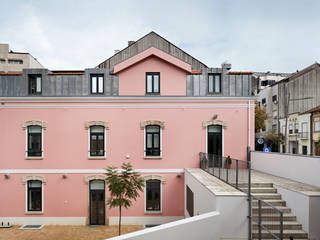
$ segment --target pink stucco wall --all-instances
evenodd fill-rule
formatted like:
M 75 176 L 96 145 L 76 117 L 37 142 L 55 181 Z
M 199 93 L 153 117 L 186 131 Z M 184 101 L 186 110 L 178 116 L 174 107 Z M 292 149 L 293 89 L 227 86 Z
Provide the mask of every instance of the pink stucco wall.
M 165 96 L 175 95 L 178 96 L 186 96 L 186 78 L 187 72 L 171 64 L 169 64 L 163 60 L 155 56 L 150 56 L 142 61 L 118 73 L 119 81 L 119 95 L 138 95 L 142 96 L 146 95 L 146 72 L 160 72 L 160 95 Z
M 47 181 L 43 186 L 44 203 L 43 210 L 43 214 L 26 214 L 26 185 L 22 183 L 22 177 L 30 174 L 12 174 L 10 179 L 1 179 L 0 184 L 0 189 L 7 194 L 1 196 L 0 217 L 59 217 L 88 217 L 89 195 L 89 185 L 84 181 L 84 177 L 91 174 L 68 174 L 68 178 L 63 179 L 61 174 L 35 174 L 38 176 L 45 176 Z M 162 213 L 156 216 L 183 216 L 184 212 L 183 200 L 184 198 L 184 178 L 176 178 L 176 174 L 160 174 L 166 178 L 166 183 L 162 185 Z M 141 191 L 140 196 L 130 209 L 123 209 L 123 216 L 150 216 L 150 214 L 144 214 L 144 193 Z M 106 206 L 106 216 L 118 216 L 118 209 L 110 209 Z M 107 190 L 106 192 L 106 198 L 109 197 Z M 172 197 L 168 196 L 174 196 L 175 201 L 172 201 Z
M 2 118 L 0 128 L 1 135 L 0 142 L 2 159 L 7 159 L 0 162 L 0 169 L 55 169 L 59 168 L 74 169 L 100 169 L 110 164 L 117 165 L 124 161 L 129 161 L 124 157 L 129 153 L 131 161 L 135 168 L 146 169 L 198 167 L 198 152 L 206 152 L 206 129 L 202 127 L 202 122 L 212 119 L 213 114 L 218 114 L 218 119 L 227 122 L 227 127 L 224 131 L 224 154 L 239 159 L 246 159 L 246 152 L 248 132 L 248 127 L 247 109 L 230 103 L 228 108 L 221 108 L 218 103 L 212 104 L 202 103 L 201 108 L 197 105 L 193 108 L 193 103 L 171 103 L 135 104 L 109 103 L 102 109 L 103 104 L 98 105 L 100 108 L 87 109 L 84 104 L 80 107 L 74 104 L 75 108 L 70 107 L 66 108 L 39 108 L 1 109 Z M 162 151 L 163 155 L 161 160 L 144 160 L 144 132 L 139 123 L 146 120 L 160 120 L 165 122 L 165 127 L 162 131 Z M 23 121 L 40 120 L 47 122 L 47 129 L 43 130 L 44 160 L 25 160 L 26 131 L 22 127 Z M 88 160 L 88 131 L 85 127 L 85 121 L 100 120 L 109 122 L 109 128 L 106 134 L 106 160 Z M 251 113 L 251 141 L 252 147 L 254 140 L 254 111 L 252 106 Z

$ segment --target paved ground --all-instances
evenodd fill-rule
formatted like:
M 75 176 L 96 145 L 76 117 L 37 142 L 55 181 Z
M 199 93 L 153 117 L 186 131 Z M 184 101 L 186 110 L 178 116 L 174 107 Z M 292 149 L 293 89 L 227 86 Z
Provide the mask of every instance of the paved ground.
M 91 228 L 87 226 L 60 226 L 48 225 L 39 230 L 23 230 L 17 229 L 21 226 L 15 226 L 11 228 L 7 229 L 0 229 L 0 240 L 74 240 L 100 240 L 116 236 L 118 235 L 118 226 L 98 226 L 94 228 Z M 136 231 L 141 229 L 141 226 L 131 225 L 126 226 L 122 226 L 122 234 Z

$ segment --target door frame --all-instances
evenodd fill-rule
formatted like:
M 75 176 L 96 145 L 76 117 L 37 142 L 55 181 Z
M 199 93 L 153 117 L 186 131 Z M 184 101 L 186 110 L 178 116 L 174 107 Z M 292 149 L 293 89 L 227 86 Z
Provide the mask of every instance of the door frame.
M 105 181 L 96 179 L 92 179 L 94 180 L 90 180 L 88 186 L 89 184 L 89 195 L 88 193 L 89 201 L 89 225 L 105 225 L 106 223 L 106 204 L 105 200 L 106 198 L 105 194 L 106 194 L 105 187 L 106 187 L 105 185 Z M 91 221 L 91 191 L 103 191 L 104 193 L 103 195 L 104 199 L 104 209 L 103 224 L 92 224 Z M 104 189 L 98 190 L 92 190 L 90 189 L 91 183 L 92 182 L 94 181 L 102 181 L 104 184 Z
M 206 153 L 208 153 L 208 127 L 214 125 L 222 126 L 221 127 L 222 143 L 222 157 L 224 157 L 224 127 L 221 125 L 217 124 L 214 124 L 206 126 Z

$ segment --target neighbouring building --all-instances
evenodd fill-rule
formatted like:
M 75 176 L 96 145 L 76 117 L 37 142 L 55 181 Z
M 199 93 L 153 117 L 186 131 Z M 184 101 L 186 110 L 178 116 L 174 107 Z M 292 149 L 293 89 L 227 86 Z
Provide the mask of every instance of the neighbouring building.
M 19 72 L 27 68 L 43 68 L 43 66 L 39 63 L 37 59 L 33 57 L 30 53 L 16 52 L 9 50 L 9 44 L 0 44 L 0 72 Z
M 258 95 L 260 92 L 261 91 L 269 86 L 270 86 L 281 80 L 290 76 L 292 74 L 290 73 L 278 73 L 267 71 L 269 72 L 254 72 L 253 74 L 253 78 L 252 82 L 253 84 L 252 88 L 255 95 Z
M 307 111 L 320 105 L 320 67 L 319 63 L 314 63 L 306 68 L 293 74 L 287 78 L 282 80 L 278 84 L 279 108 L 279 118 L 281 133 L 288 138 L 281 145 L 281 152 L 300 154 L 312 154 L 311 133 L 311 114 Z
M 0 219 L 14 223 L 83 224 L 117 224 L 118 210 L 105 207 L 105 199 L 109 198 L 105 183 L 104 169 L 109 165 L 119 166 L 124 162 L 130 162 L 146 179 L 145 190 L 130 209 L 123 211 L 123 223 L 160 224 L 185 217 L 184 206 L 185 191 L 184 184 L 184 168 L 192 168 L 199 167 L 199 152 L 228 156 L 241 160 L 247 160 L 247 147 L 254 147 L 254 107 L 255 98 L 252 94 L 252 72 L 231 72 L 231 64 L 224 64 L 220 67 L 212 68 L 207 66 L 154 32 L 151 32 L 138 40 L 129 42 L 128 47 L 118 52 L 95 68 L 89 68 L 82 71 L 51 71 L 47 69 L 25 69 L 14 74 L 0 74 L 0 147 L 0 171 L 1 175 L 0 188 L 3 194 L 0 200 Z

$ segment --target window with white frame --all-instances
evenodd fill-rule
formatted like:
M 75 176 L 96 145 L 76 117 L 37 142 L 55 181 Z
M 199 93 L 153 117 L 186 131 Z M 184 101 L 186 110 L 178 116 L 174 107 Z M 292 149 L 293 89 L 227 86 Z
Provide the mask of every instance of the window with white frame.
M 291 124 L 289 124 L 289 134 L 292 134 L 293 132 L 293 125 Z
M 146 189 L 145 187 L 146 195 L 145 193 L 146 199 L 146 205 L 145 203 L 146 209 L 145 209 L 148 213 L 148 211 L 152 212 L 153 211 L 157 211 L 157 212 L 161 211 L 161 181 L 156 179 L 146 180 Z
M 104 75 L 102 74 L 92 74 L 90 75 L 91 79 L 91 94 L 103 94 L 104 92 Z
M 295 131 L 293 132 L 298 133 L 299 131 L 299 123 L 295 123 Z
M 145 156 L 161 156 L 161 133 L 161 127 L 158 125 L 147 125 L 145 128 Z
M 105 127 L 103 126 L 91 126 L 89 132 L 90 130 L 90 150 L 89 148 L 90 156 L 93 157 L 101 157 L 105 156 Z
M 43 208 L 42 203 L 42 182 L 38 180 L 29 180 L 27 183 L 27 211 L 30 212 L 42 212 Z
M 42 127 L 37 125 L 32 125 L 27 127 L 27 157 L 42 157 Z
M 212 94 L 217 93 L 221 93 L 221 74 L 208 74 L 208 93 Z
M 314 124 L 314 130 L 315 132 L 319 132 L 320 130 L 320 121 L 315 121 Z
M 41 74 L 29 74 L 28 76 L 29 90 L 29 94 L 32 95 L 38 95 L 42 93 L 42 78 Z

